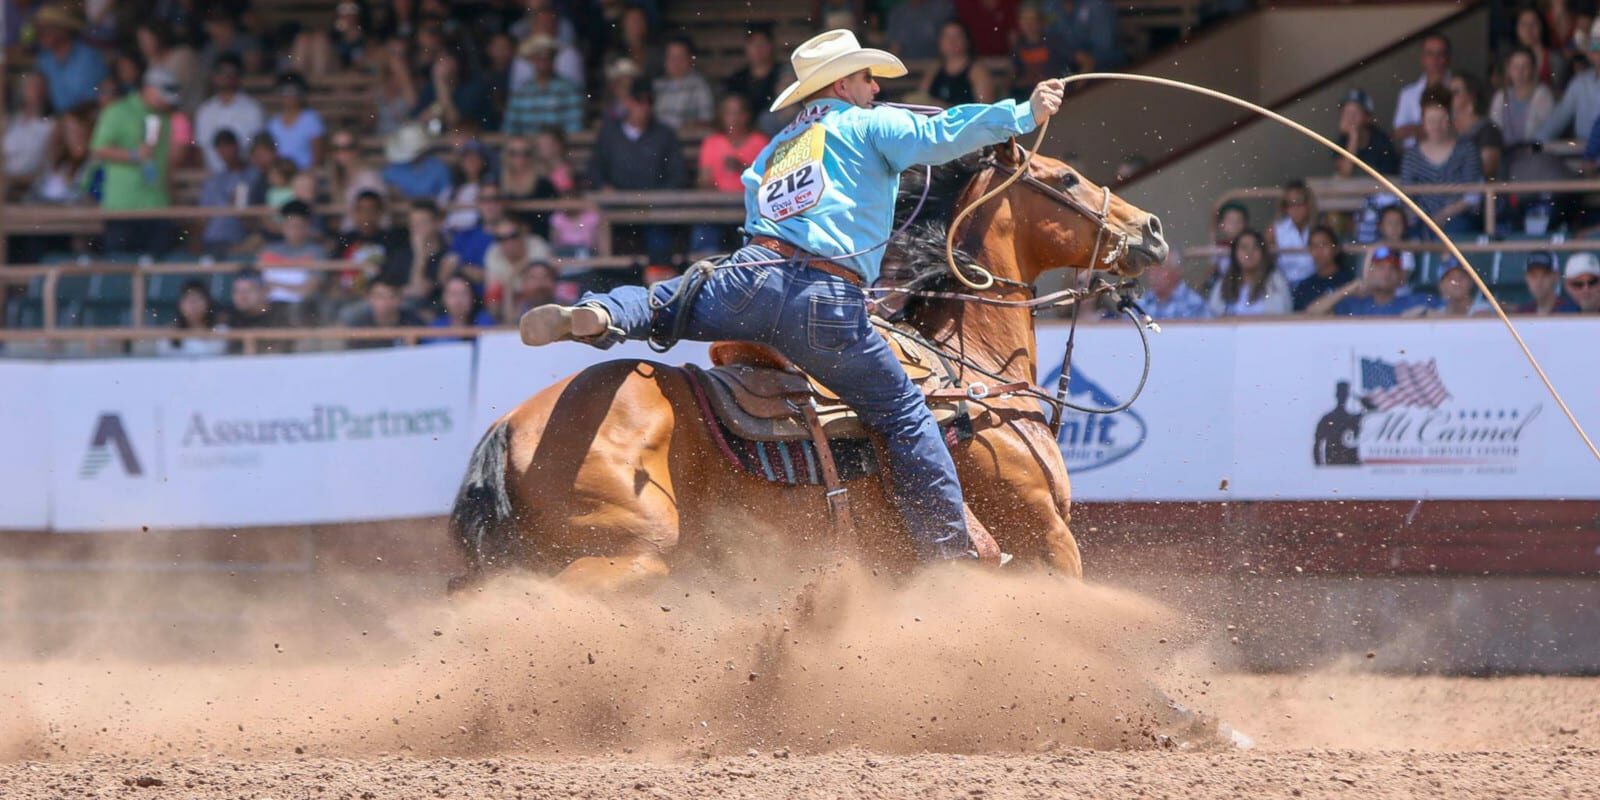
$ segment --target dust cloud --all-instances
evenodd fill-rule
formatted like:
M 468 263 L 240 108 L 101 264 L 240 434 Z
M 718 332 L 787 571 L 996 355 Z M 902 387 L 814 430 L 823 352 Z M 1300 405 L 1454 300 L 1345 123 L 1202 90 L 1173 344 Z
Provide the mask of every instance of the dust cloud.
M 741 754 L 748 749 L 810 753 L 861 747 L 888 753 L 1038 751 L 1063 747 L 1142 748 L 1157 746 L 1174 717 L 1150 676 L 1194 638 L 1194 626 L 1172 611 L 1130 592 L 1024 573 L 996 574 L 948 566 L 895 582 L 849 565 L 798 575 L 779 570 L 669 582 L 646 595 L 600 597 L 571 594 L 531 576 L 504 576 L 455 597 L 369 589 L 358 576 L 329 577 L 327 586 L 210 597 L 204 581 L 145 581 L 132 591 L 92 581 L 98 602 L 121 608 L 150 593 L 182 591 L 186 609 L 243 604 L 237 617 L 200 635 L 181 621 L 133 616 L 77 629 L 71 639 L 0 647 L 0 760 L 213 754 L 235 756 L 407 754 L 445 756 L 509 753 L 559 755 L 626 753 L 665 757 Z

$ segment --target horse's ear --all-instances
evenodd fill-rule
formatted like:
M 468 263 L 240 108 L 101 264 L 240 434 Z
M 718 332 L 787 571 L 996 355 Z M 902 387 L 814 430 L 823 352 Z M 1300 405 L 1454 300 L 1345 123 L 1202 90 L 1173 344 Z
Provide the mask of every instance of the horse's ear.
M 997 163 L 1010 167 L 1015 167 L 1021 163 L 1021 153 L 1015 137 L 1008 139 L 1004 142 L 992 146 L 991 151 Z

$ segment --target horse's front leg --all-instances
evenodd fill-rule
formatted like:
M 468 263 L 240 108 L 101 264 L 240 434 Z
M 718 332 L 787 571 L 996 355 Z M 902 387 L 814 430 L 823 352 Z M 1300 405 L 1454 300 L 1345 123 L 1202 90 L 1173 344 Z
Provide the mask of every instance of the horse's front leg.
M 957 461 L 970 507 L 995 538 L 1002 550 L 1022 558 L 1035 560 L 1061 574 L 1075 579 L 1082 576 L 1081 554 L 1070 528 L 1070 487 L 1059 452 L 1045 425 L 1028 420 L 1016 420 L 985 429 L 959 452 Z

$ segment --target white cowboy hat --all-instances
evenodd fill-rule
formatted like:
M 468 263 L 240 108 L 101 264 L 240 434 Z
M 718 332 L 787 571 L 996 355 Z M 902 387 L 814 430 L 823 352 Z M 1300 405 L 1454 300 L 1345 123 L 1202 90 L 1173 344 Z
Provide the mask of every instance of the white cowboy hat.
M 392 164 L 403 164 L 413 161 L 429 149 L 432 143 L 424 127 L 419 124 L 408 124 L 396 130 L 385 142 L 384 147 L 386 160 Z
M 870 69 L 873 77 L 896 78 L 907 75 L 907 68 L 895 55 L 882 50 L 861 47 L 853 32 L 846 29 L 837 29 L 820 34 L 801 44 L 792 54 L 791 61 L 797 80 L 783 91 L 773 102 L 771 110 L 776 111 L 805 98 L 838 80 L 864 69 Z

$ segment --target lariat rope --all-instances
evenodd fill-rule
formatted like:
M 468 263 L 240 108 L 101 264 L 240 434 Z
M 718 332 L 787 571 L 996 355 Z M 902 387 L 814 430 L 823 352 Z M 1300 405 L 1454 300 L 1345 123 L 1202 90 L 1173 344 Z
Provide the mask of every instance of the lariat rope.
M 1476 269 L 1439 225 L 1393 182 L 1367 163 L 1335 142 L 1297 122 L 1251 102 L 1216 90 L 1177 80 L 1147 75 L 1119 73 L 1083 73 L 1062 78 L 1063 86 L 1080 81 L 1103 80 L 1120 80 L 1170 87 L 1214 98 L 1257 113 L 1306 136 L 1347 159 L 1401 200 L 1445 245 L 1456 260 L 1465 270 L 1506 328 L 1549 393 L 1596 460 L 1600 462 L 1600 452 L 1559 392 Z M 980 205 L 996 196 L 1026 173 L 1029 163 L 1042 144 L 1051 119 L 1047 116 L 1039 126 L 1033 148 L 1025 150 L 1024 159 L 1011 176 L 960 211 L 947 230 L 947 263 L 953 275 L 965 285 L 975 290 L 987 289 L 994 284 L 994 276 L 980 266 L 969 267 L 982 276 L 979 281 L 970 280 L 956 264 L 954 257 L 954 239 L 960 223 Z

